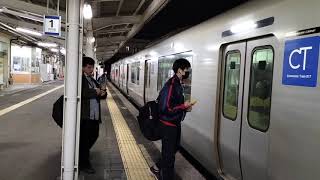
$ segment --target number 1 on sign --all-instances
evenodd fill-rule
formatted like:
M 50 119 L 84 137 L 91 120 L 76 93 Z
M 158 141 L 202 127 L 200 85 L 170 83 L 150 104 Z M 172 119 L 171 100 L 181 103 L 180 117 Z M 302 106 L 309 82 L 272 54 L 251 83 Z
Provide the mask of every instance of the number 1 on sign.
M 51 23 L 51 29 L 53 26 L 53 20 L 48 21 Z

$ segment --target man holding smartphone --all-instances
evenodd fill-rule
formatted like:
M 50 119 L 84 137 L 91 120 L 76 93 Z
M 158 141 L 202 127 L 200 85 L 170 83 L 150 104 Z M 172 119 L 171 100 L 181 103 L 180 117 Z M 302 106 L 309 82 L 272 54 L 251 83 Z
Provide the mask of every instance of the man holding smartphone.
M 180 146 L 181 130 L 181 122 L 185 118 L 186 112 L 190 112 L 192 110 L 192 106 L 197 102 L 185 102 L 183 90 L 181 83 L 183 79 L 187 79 L 189 76 L 189 69 L 191 66 L 188 60 L 184 59 L 177 59 L 174 63 L 172 68 L 175 74 L 167 81 L 161 91 L 160 91 L 158 99 L 159 103 L 159 109 L 160 129 L 162 142 L 161 157 L 159 161 L 153 166 L 150 169 L 156 179 L 167 180 L 174 180 L 174 171 L 175 155 L 178 150 Z
M 88 57 L 83 57 L 82 72 L 82 82 L 81 105 L 81 112 L 80 135 L 79 158 L 79 166 L 80 170 L 90 174 L 95 173 L 95 171 L 92 166 L 89 159 L 90 150 L 96 141 L 99 135 L 99 125 L 101 122 L 100 97 L 105 95 L 106 92 L 101 90 L 98 83 L 93 77 L 94 66 L 95 62 L 92 58 Z

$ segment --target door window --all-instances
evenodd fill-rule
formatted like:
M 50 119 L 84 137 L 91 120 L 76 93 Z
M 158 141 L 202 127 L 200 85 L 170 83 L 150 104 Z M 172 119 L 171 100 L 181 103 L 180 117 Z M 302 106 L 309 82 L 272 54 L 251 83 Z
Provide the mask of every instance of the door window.
M 248 119 L 249 125 L 253 128 L 264 132 L 268 130 L 270 120 L 271 98 L 272 88 L 273 70 L 273 66 L 274 54 L 273 49 L 270 45 L 266 47 L 262 47 L 256 48 L 253 52 L 251 63 L 250 78 L 249 100 L 248 113 Z
M 231 120 L 236 120 L 238 108 L 239 83 L 240 75 L 240 65 L 241 55 L 239 51 L 232 51 L 227 53 L 226 61 L 225 66 L 224 92 L 223 103 L 223 115 L 227 118 Z

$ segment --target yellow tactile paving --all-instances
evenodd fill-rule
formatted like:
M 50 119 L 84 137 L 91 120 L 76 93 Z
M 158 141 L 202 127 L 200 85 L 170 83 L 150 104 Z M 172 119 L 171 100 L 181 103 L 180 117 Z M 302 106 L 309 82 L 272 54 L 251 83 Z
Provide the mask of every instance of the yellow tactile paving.
M 154 180 L 153 176 L 150 175 L 149 171 L 149 167 L 144 157 L 129 128 L 125 120 L 115 102 L 109 90 L 108 92 L 107 103 L 111 115 L 112 121 L 116 135 L 118 144 L 126 174 L 128 180 Z

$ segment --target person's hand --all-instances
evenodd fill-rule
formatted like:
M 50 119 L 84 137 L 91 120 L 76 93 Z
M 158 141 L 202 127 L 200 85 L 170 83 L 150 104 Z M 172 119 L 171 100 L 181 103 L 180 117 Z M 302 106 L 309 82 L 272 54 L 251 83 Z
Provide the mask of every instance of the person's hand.
M 95 89 L 97 93 L 97 95 L 101 95 L 101 90 L 98 88 Z
M 184 104 L 185 107 L 188 108 L 192 106 L 190 102 L 188 101 L 187 100 Z
M 101 96 L 105 96 L 106 95 L 106 91 L 104 90 L 102 90 L 101 93 L 100 97 Z
M 188 112 L 191 112 L 192 110 L 192 106 L 191 106 L 185 110 Z

